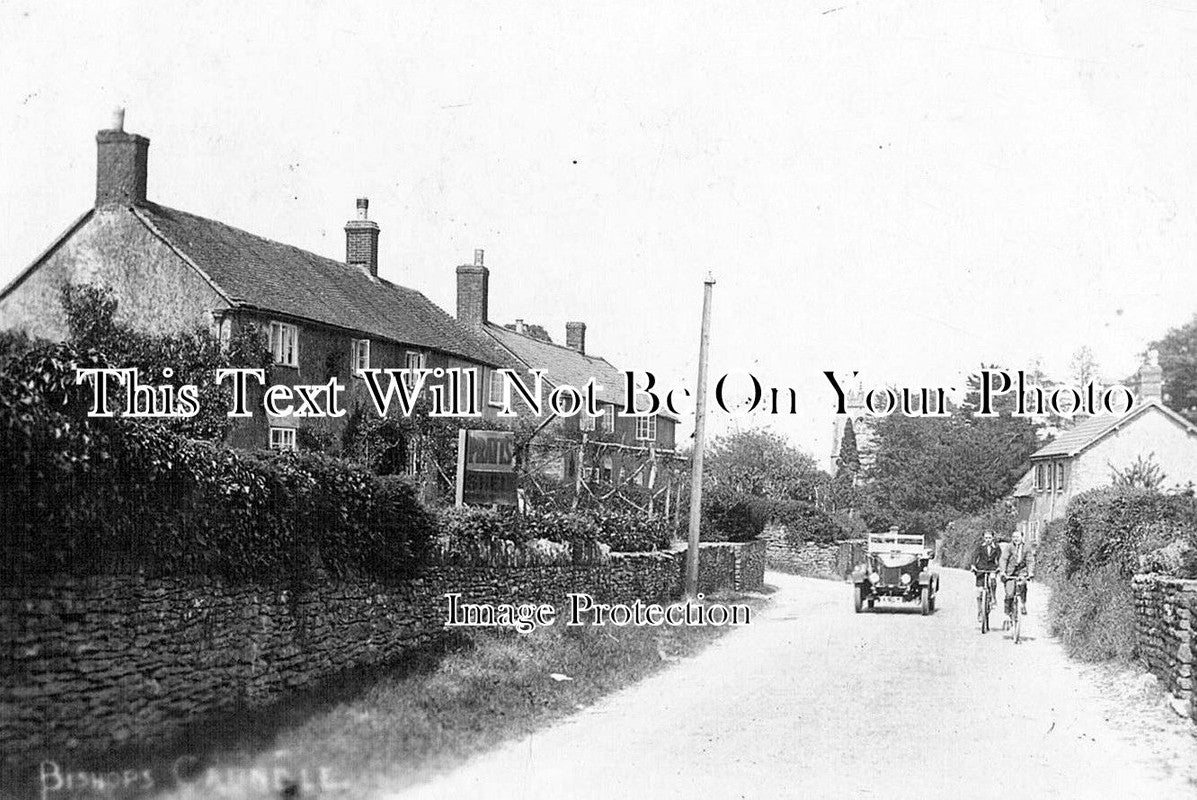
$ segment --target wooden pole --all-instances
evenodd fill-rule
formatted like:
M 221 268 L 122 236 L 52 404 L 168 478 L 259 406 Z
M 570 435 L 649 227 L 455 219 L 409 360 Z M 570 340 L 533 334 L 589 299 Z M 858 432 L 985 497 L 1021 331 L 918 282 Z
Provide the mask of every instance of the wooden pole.
M 696 415 L 693 454 L 692 452 L 689 531 L 686 565 L 685 593 L 688 598 L 696 598 L 698 587 L 699 557 L 699 537 L 700 529 L 707 385 L 707 369 L 712 288 L 715 282 L 713 276 L 709 275 L 704 282 L 704 291 L 696 398 Z

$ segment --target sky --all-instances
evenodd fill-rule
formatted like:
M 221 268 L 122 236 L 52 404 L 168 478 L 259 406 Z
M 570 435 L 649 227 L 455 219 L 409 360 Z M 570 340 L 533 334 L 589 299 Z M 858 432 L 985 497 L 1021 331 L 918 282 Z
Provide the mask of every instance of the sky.
M 149 199 L 340 259 L 356 196 L 365 196 L 380 227 L 380 276 L 419 289 L 447 310 L 455 309 L 455 267 L 483 247 L 491 274 L 490 318 L 541 324 L 560 342 L 568 319 L 588 323 L 587 349 L 623 368 L 651 370 L 662 386 L 695 387 L 704 276 L 713 275 L 710 375 L 753 373 L 763 384 L 796 391 L 798 414 L 710 414 L 710 431 L 771 426 L 820 459 L 829 455 L 835 394 L 822 372 L 858 373 L 864 385 L 959 386 L 982 363 L 1043 370 L 1064 380 L 1076 350 L 1090 347 L 1105 378 L 1118 381 L 1134 371 L 1147 344 L 1197 314 L 1194 189 L 1197 184 L 1197 8 L 1179 2 L 949 2 L 603 3 L 55 3 L 3 0 L 0 4 L 0 283 L 8 283 L 94 200 L 95 131 L 107 126 L 114 106 L 127 108 L 125 129 L 150 137 Z

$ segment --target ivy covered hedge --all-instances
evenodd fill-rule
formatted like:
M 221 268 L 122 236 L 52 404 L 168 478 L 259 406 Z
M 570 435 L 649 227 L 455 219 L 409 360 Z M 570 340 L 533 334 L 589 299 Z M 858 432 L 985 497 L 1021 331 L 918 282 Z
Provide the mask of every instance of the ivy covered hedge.
M 51 345 L 10 360 L 0 374 L 0 570 L 35 576 L 61 572 L 85 574 L 134 569 L 153 574 L 217 574 L 232 578 L 303 580 L 321 570 L 336 575 L 349 573 L 388 579 L 410 575 L 426 557 L 436 527 L 411 486 L 399 477 L 384 477 L 329 457 L 307 454 L 252 454 L 186 438 L 155 421 L 87 418 L 91 390 L 75 384 L 75 367 L 106 365 L 97 351 L 78 352 L 66 345 Z

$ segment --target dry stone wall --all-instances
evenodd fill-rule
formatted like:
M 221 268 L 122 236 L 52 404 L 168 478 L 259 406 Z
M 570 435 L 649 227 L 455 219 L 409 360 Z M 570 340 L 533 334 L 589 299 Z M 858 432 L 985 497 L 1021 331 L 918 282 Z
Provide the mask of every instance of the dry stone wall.
M 442 635 L 447 614 L 446 592 L 460 592 L 464 603 L 560 603 L 569 592 L 587 592 L 601 602 L 665 602 L 680 596 L 685 551 L 668 552 L 604 554 L 593 563 L 504 566 L 443 564 L 429 567 L 417 578 L 396 585 L 367 580 L 325 580 L 303 588 L 271 583 L 237 584 L 203 578 L 150 578 L 134 575 L 66 577 L 0 586 L 0 754 L 23 761 L 170 737 L 189 724 L 213 713 L 263 705 L 350 668 L 387 662 Z M 711 593 L 726 588 L 759 589 L 763 578 L 763 543 L 702 545 L 701 590 Z
M 1132 581 L 1135 610 L 1135 628 L 1137 648 L 1141 658 L 1149 670 L 1156 675 L 1172 695 L 1188 705 L 1192 718 L 1197 721 L 1197 695 L 1193 692 L 1194 664 L 1194 623 L 1197 618 L 1197 580 L 1185 580 L 1152 574 L 1135 575 Z

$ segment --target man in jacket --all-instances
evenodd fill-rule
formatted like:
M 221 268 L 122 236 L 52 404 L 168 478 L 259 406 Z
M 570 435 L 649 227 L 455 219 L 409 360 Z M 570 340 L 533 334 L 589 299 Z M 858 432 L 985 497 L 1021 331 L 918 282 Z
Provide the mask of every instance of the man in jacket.
M 992 531 L 985 531 L 980 545 L 974 552 L 970 567 L 975 574 L 976 580 L 976 590 L 979 621 L 983 613 L 983 593 L 986 581 L 993 581 L 993 573 L 998 572 L 1001 555 L 1001 548 L 996 544 L 994 535 Z
M 1015 592 L 1019 585 L 1015 579 L 1019 577 L 1025 577 L 1027 581 L 1034 579 L 1034 554 L 1030 547 L 1024 544 L 1024 537 L 1021 531 L 1016 531 L 1013 535 L 1010 546 L 1002 555 L 999 565 L 999 572 L 1003 577 L 1005 584 L 1005 607 L 1007 615 L 1012 614 Z M 1025 614 L 1025 608 L 1027 593 L 1027 587 L 1025 581 L 1021 586 L 1021 598 Z

